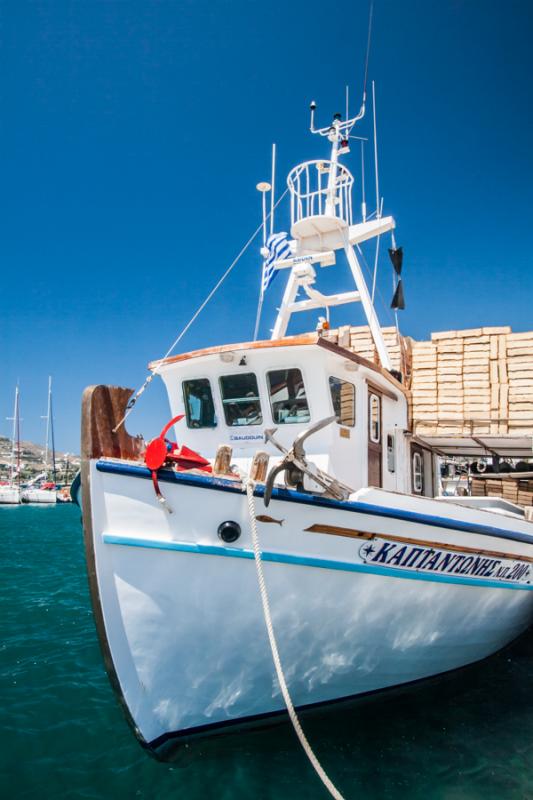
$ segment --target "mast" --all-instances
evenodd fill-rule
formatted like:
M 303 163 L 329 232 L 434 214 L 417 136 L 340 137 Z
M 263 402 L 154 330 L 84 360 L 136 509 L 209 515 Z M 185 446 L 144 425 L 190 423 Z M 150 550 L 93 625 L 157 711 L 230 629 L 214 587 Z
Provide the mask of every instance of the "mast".
M 49 381 L 49 404 L 50 426 L 51 439 L 52 455 L 52 474 L 54 483 L 56 483 L 56 457 L 55 448 L 54 425 L 53 414 L 52 391 L 52 380 L 50 376 Z
M 288 176 L 291 210 L 291 255 L 280 258 L 270 267 L 274 270 L 289 269 L 289 274 L 285 291 L 272 334 L 273 339 L 284 338 L 292 313 L 324 308 L 328 319 L 330 307 L 358 302 L 362 305 L 382 366 L 391 370 L 391 362 L 371 296 L 364 277 L 355 248 L 361 243 L 395 229 L 395 220 L 391 217 L 383 217 L 379 208 L 375 219 L 369 220 L 364 209 L 362 222 L 354 223 L 352 204 L 353 175 L 339 159 L 350 151 L 349 143 L 352 128 L 365 114 L 365 92 L 361 108 L 355 116 L 343 120 L 340 113 L 335 113 L 329 126 L 315 128 L 316 102 L 311 103 L 310 132 L 326 138 L 330 144 L 330 158 L 304 162 L 293 168 Z M 354 290 L 326 296 L 314 287 L 317 275 L 314 264 L 324 267 L 336 264 L 336 251 L 344 252 L 355 286 Z M 306 299 L 298 299 L 300 290 L 306 295 Z
M 49 453 L 50 435 L 52 438 L 52 451 L 53 467 L 54 481 L 55 479 L 55 454 L 53 434 L 52 405 L 52 379 L 49 375 L 48 389 L 47 412 L 46 416 L 41 418 L 46 419 L 46 428 L 45 449 L 44 462 L 45 480 L 48 480 L 49 466 Z
M 17 456 L 16 460 L 17 466 L 17 484 L 20 490 L 21 476 L 20 449 L 20 419 L 19 396 L 19 390 L 17 385 L 16 390 L 16 426 L 17 448 Z
M 15 391 L 15 396 L 13 417 L 7 419 L 13 421 L 12 436 L 11 462 L 10 465 L 10 486 L 13 487 L 15 483 L 15 475 L 17 475 L 17 482 L 20 486 L 20 430 L 19 407 L 19 388 L 17 384 Z

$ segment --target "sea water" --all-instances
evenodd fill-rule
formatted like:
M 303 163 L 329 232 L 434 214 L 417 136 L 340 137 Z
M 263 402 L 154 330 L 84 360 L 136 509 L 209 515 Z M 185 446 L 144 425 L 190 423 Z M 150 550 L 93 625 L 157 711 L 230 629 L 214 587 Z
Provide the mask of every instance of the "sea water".
M 136 742 L 115 699 L 104 670 L 90 608 L 79 509 L 74 505 L 0 507 L 0 626 L 0 763 L 2 796 L 9 798 L 133 798 L 202 800 L 206 798 L 323 798 L 328 796 L 302 752 L 288 722 L 253 733 L 233 734 L 185 749 L 178 764 L 156 763 Z M 303 716 L 303 724 L 309 739 L 332 780 L 347 799 L 522 800 L 533 797 L 533 641 L 531 632 L 506 650 L 482 663 L 428 683 L 380 694 Z

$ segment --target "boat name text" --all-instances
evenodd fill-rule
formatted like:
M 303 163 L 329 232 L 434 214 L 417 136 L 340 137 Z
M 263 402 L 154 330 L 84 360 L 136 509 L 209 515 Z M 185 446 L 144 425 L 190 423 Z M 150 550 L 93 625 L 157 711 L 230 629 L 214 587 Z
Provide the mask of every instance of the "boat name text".
M 375 538 L 363 544 L 358 552 L 365 563 L 410 570 L 489 579 L 530 584 L 530 564 L 517 560 L 490 557 L 479 554 L 467 554 L 414 544 L 400 544 L 379 538 Z

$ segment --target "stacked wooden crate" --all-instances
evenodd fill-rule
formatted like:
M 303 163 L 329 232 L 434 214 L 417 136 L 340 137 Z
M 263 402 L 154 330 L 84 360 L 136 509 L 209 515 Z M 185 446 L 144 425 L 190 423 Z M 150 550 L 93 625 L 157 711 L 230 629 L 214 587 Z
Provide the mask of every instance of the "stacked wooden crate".
M 430 342 L 413 342 L 412 349 L 413 422 L 419 434 L 447 435 L 533 433 L 533 332 L 513 334 L 509 327 L 487 327 L 474 329 L 433 333 Z
M 522 479 L 512 478 L 498 478 L 495 474 L 493 477 L 473 478 L 471 482 L 471 490 L 472 496 L 483 496 L 500 497 L 514 503 L 525 506 L 533 506 L 533 479 L 529 478 Z
M 378 355 L 369 327 L 365 326 L 352 327 L 348 326 L 343 326 L 338 329 L 328 331 L 325 337 L 375 363 L 379 362 Z M 406 377 L 405 372 L 410 373 L 410 341 L 408 337 L 399 336 L 394 326 L 382 328 L 383 337 L 391 360 L 392 368 Z
M 398 335 L 394 327 L 383 328 L 382 332 L 391 358 L 393 369 L 402 373 L 406 387 L 411 389 L 411 411 L 414 429 L 417 433 L 431 435 L 533 434 L 533 331 L 513 334 L 509 326 L 501 326 L 431 333 L 431 341 L 414 341 L 408 337 Z M 353 327 L 345 326 L 326 334 L 327 338 L 374 362 L 379 363 L 376 349 L 368 326 Z
M 437 414 L 437 345 L 430 341 L 412 341 L 411 408 L 412 417 L 423 426 L 433 425 Z
M 514 434 L 533 434 L 533 331 L 521 333 L 510 333 L 506 338 L 507 392 L 505 396 L 508 412 L 508 432 Z

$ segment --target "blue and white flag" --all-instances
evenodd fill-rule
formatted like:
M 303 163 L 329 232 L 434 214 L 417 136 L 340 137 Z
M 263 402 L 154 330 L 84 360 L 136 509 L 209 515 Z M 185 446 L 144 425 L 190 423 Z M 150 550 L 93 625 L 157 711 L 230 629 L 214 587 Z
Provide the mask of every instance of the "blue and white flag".
M 277 261 L 291 257 L 291 252 L 287 232 L 280 232 L 275 234 L 270 235 L 266 242 L 266 246 L 269 252 L 267 257 L 263 265 L 262 284 L 261 291 L 263 296 L 274 278 L 277 272 L 274 268 L 274 265 Z

